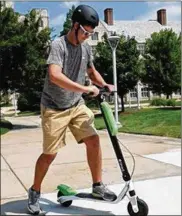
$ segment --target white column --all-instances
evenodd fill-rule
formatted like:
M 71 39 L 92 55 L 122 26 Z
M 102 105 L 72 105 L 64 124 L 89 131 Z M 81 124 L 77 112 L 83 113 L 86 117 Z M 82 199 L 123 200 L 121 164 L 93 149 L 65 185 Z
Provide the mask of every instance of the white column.
M 113 53 L 112 51 L 113 57 L 113 80 L 115 89 L 113 90 L 115 91 L 114 94 L 115 111 L 115 119 L 118 124 L 118 104 L 117 89 L 117 80 L 116 65 L 116 49 L 113 49 Z
M 13 97 L 13 103 L 15 112 L 15 116 L 18 116 L 17 111 L 17 103 L 16 92 L 14 90 Z
M 140 104 L 141 92 L 140 86 L 140 82 L 138 80 L 137 87 L 137 106 L 139 110 L 141 108 Z

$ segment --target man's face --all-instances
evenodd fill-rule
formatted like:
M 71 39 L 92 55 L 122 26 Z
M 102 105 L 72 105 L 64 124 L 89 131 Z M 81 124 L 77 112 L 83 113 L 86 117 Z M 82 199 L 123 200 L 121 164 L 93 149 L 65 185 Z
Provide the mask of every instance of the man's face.
M 90 26 L 83 25 L 85 26 L 79 25 L 80 26 L 78 32 L 78 39 L 80 43 L 81 43 L 87 39 L 92 35 L 94 34 L 94 29 Z

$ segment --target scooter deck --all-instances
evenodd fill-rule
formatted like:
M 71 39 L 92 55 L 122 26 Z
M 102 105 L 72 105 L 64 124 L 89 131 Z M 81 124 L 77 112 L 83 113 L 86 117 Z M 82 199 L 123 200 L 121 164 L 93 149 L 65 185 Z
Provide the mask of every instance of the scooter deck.
M 79 193 L 74 196 L 85 199 L 89 199 L 100 200 L 104 201 L 104 199 L 100 197 L 96 197 L 94 196 L 90 193 Z

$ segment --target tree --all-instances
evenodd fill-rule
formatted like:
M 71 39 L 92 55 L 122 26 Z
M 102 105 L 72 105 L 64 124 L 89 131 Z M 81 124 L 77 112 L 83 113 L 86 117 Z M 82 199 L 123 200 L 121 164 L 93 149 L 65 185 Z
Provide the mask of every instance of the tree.
M 20 91 L 24 92 L 26 88 L 39 89 L 41 88 L 43 83 L 42 83 L 45 76 L 45 70 L 44 68 L 46 64 L 47 53 L 46 51 L 49 45 L 50 37 L 50 29 L 48 28 L 44 28 L 44 29 L 40 31 L 39 29 L 40 17 L 38 20 L 37 17 L 36 12 L 37 11 L 33 10 L 27 14 L 24 21 L 24 25 L 23 34 L 22 36 L 24 40 L 23 40 L 25 52 L 25 60 L 23 65 L 23 69 L 24 73 L 20 75 L 22 75 L 22 86 L 19 86 L 19 91 Z M 40 84 L 41 82 L 41 86 L 39 86 Z M 35 87 L 37 84 L 36 88 Z
M 107 36 L 105 33 L 103 36 L 103 40 L 97 44 L 95 52 L 94 62 L 95 66 L 99 72 L 100 73 L 101 73 L 106 82 L 113 83 L 113 79 L 112 64 L 112 54 L 109 43 L 108 44 Z
M 19 47 L 18 50 L 17 55 L 13 55 L 12 53 L 15 46 L 20 47 L 21 24 L 18 21 L 18 17 L 19 17 L 18 13 L 15 13 L 12 8 L 2 8 L 2 4 L 0 4 L 0 18 L 1 16 L 0 23 L 0 30 L 1 28 L 0 35 L 0 61 L 1 81 L 1 91 L 7 92 L 8 89 L 11 89 L 12 79 L 10 78 L 11 74 L 13 74 L 16 67 L 15 65 L 16 63 L 17 62 L 13 61 L 15 57 L 17 58 L 21 57 L 19 55 Z M 18 64 L 17 67 L 19 67 Z
M 3 28 L 2 34 L 0 34 L 1 39 L 0 43 L 1 57 L 0 68 L 2 72 L 1 74 L 1 78 L 3 85 L 4 91 L 10 89 L 14 91 L 15 90 L 24 95 L 27 99 L 29 103 L 29 108 L 34 109 L 37 104 L 39 108 L 40 101 L 40 97 L 43 86 L 46 71 L 46 67 L 47 49 L 49 45 L 51 29 L 47 28 L 40 30 L 40 17 L 38 18 L 35 10 L 30 11 L 25 17 L 24 21 L 18 23 L 19 14 L 14 12 L 13 9 L 7 8 L 1 12 L 3 22 L 2 26 L 8 26 Z
M 73 4 L 71 9 L 69 9 L 69 11 L 66 16 L 66 20 L 63 25 L 63 31 L 60 32 L 60 36 L 65 35 L 66 35 L 71 28 L 72 26 L 72 22 L 71 18 L 74 10 L 75 10 L 75 6 Z
M 145 47 L 146 52 L 144 56 L 145 58 L 145 64 L 146 74 L 142 81 L 148 84 L 149 88 L 155 93 L 162 94 L 160 93 L 166 94 L 167 98 L 175 92 L 180 90 L 180 85 L 181 63 L 180 59 L 181 53 L 180 49 L 181 45 L 181 40 L 180 42 L 181 37 L 171 30 L 164 29 L 157 33 L 152 33 L 151 38 L 146 41 L 146 49 Z
M 49 28 L 45 28 L 42 30 L 39 29 L 40 17 L 38 18 L 35 10 L 31 10 L 26 16 L 24 22 L 24 26 L 23 33 L 25 54 L 24 61 L 22 68 L 22 73 L 20 74 L 21 82 L 18 87 L 18 91 L 21 93 L 23 97 L 27 99 L 27 105 L 28 103 L 27 109 L 31 110 L 35 110 L 39 109 L 40 103 L 41 93 L 43 88 L 44 80 L 46 73 L 47 66 L 46 65 L 47 53 L 47 49 L 49 45 L 50 39 L 50 34 L 51 32 Z
M 136 41 L 134 38 L 125 38 L 124 36 L 120 36 L 120 40 L 116 51 L 116 56 L 117 78 L 117 82 L 118 94 L 121 98 L 122 110 L 124 113 L 124 96 L 129 90 L 133 89 L 136 85 L 140 77 L 141 72 L 140 67 L 139 51 L 137 50 Z M 113 83 L 113 79 L 112 58 L 112 52 L 109 44 L 107 39 L 107 35 L 105 34 L 102 42 L 99 42 L 96 48 L 95 65 L 98 70 L 102 75 L 107 82 L 112 83 Z
M 137 42 L 134 38 L 126 37 L 128 38 L 121 37 L 120 43 L 118 45 L 116 53 L 117 57 L 117 69 L 118 89 L 118 93 L 121 99 L 122 109 L 123 112 L 124 110 L 124 95 L 125 95 L 137 85 L 137 83 L 140 79 L 142 71 L 141 70 L 141 62 L 140 57 L 139 59 L 140 54 L 137 48 Z

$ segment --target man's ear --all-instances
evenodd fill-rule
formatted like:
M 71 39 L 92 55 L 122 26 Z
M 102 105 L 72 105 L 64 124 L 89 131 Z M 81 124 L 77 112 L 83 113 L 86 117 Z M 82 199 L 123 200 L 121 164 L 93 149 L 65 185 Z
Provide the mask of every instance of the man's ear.
M 78 29 L 80 24 L 77 22 L 76 21 L 73 25 L 73 27 L 76 31 Z

